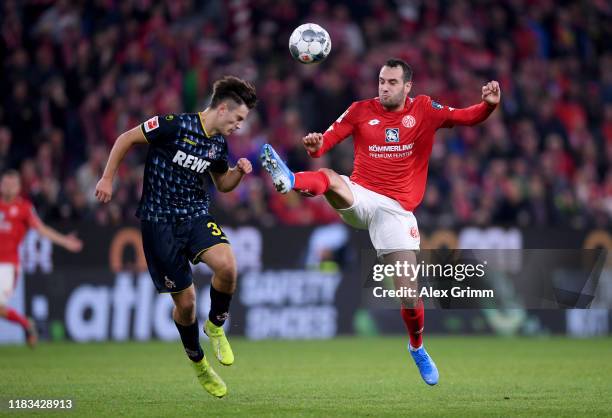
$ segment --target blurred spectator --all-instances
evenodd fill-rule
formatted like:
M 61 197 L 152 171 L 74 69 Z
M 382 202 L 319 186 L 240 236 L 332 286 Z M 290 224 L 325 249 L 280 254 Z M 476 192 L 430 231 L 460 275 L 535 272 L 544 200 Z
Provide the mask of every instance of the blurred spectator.
M 348 175 L 352 164 L 352 145 L 347 140 L 322 159 L 311 160 L 302 149 L 300 138 L 309 131 L 324 131 L 353 101 L 375 96 L 378 69 L 384 60 L 394 55 L 409 61 L 415 69 L 413 95 L 426 94 L 455 108 L 478 102 L 480 85 L 491 78 L 502 84 L 502 105 L 482 126 L 439 131 L 433 150 L 428 189 L 417 216 L 422 227 L 503 224 L 534 225 L 609 226 L 612 218 L 612 70 L 610 4 L 598 1 L 556 3 L 503 0 L 487 7 L 475 0 L 454 2 L 365 0 L 304 2 L 257 0 L 235 5 L 219 1 L 130 1 L 7 1 L 0 3 L 0 52 L 3 74 L 0 81 L 0 169 L 12 167 L 22 170 L 24 192 L 34 199 L 47 219 L 85 219 L 107 225 L 133 220 L 139 197 L 146 146 L 130 154 L 119 172 L 113 204 L 99 207 L 92 194 L 110 147 L 120 133 L 155 114 L 196 111 L 205 109 L 213 80 L 228 72 L 254 81 L 262 101 L 239 132 L 228 140 L 232 160 L 245 156 L 255 163 L 260 145 L 268 141 L 279 147 L 298 171 L 328 166 Z M 279 196 L 256 168 L 233 194 L 217 194 L 213 209 L 223 222 L 306 225 L 338 221 L 322 198 L 306 199 L 294 194 Z M 319 23 L 331 33 L 334 49 L 326 62 L 317 66 L 298 65 L 287 53 L 287 38 L 296 25 L 308 21 Z

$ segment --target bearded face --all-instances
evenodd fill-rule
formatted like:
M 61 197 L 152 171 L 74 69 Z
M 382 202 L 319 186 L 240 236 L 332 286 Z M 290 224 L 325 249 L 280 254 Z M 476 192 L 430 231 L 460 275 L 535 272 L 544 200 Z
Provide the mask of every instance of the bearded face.
M 395 110 L 402 107 L 411 88 L 412 83 L 410 81 L 405 82 L 403 78 L 403 71 L 401 67 L 391 67 L 383 66 L 379 75 L 379 84 L 378 88 L 379 92 L 379 100 L 382 105 L 389 110 Z

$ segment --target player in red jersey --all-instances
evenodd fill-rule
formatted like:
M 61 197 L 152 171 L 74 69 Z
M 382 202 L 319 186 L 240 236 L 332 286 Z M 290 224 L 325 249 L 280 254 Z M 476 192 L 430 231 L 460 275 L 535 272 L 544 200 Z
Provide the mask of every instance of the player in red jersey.
M 6 305 L 7 304 L 16 286 L 19 269 L 19 258 L 18 249 L 25 235 L 29 228 L 34 228 L 43 236 L 72 252 L 80 252 L 83 243 L 73 235 L 64 235 L 44 224 L 36 214 L 32 204 L 19 196 L 21 187 L 19 173 L 14 170 L 7 170 L 0 180 L 0 317 L 19 324 L 25 330 L 27 345 L 34 346 L 37 341 L 37 335 L 34 323 Z
M 501 94 L 498 82 L 492 80 L 482 87 L 482 102 L 467 108 L 457 109 L 439 104 L 426 95 L 420 95 L 413 98 L 408 96 L 412 86 L 412 68 L 400 59 L 389 59 L 379 72 L 379 97 L 353 103 L 324 134 L 312 132 L 303 138 L 304 145 L 311 157 L 317 158 L 352 134 L 354 145 L 354 169 L 350 179 L 326 168 L 313 172 L 291 172 L 270 145 L 263 145 L 261 157 L 262 165 L 270 174 L 277 190 L 283 193 L 295 190 L 309 196 L 323 195 L 346 223 L 359 229 L 368 229 L 374 249 L 386 265 L 401 262 L 415 263 L 420 244 L 418 227 L 413 212 L 423 198 L 427 177 L 428 164 L 436 129 L 464 125 L 471 126 L 483 121 L 490 115 L 499 103 Z M 423 347 L 422 338 L 424 319 L 423 303 L 419 298 L 401 298 L 401 316 L 407 328 L 410 340 L 408 348 L 425 382 L 434 386 L 440 377 L 434 362 Z M 395 288 L 414 288 L 417 282 L 395 276 Z

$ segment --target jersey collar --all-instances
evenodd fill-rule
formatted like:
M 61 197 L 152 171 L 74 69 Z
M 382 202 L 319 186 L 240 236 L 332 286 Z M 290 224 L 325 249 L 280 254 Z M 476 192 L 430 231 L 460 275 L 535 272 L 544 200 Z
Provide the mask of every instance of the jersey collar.
M 202 112 L 198 112 L 198 116 L 201 124 L 201 126 L 206 137 L 209 138 L 211 137 L 206 130 L 204 123 L 204 120 L 202 116 Z

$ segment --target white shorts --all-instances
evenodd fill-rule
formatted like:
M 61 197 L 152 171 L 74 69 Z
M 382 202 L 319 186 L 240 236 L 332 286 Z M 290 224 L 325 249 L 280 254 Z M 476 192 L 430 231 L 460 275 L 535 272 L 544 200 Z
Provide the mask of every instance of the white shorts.
M 352 207 L 344 209 L 336 209 L 345 223 L 358 229 L 368 229 L 373 247 L 377 250 L 378 257 L 402 250 L 420 250 L 420 237 L 417 222 L 413 213 L 405 209 L 395 200 L 365 188 L 353 182 L 346 176 L 341 176 L 352 192 L 354 200 Z
M 6 306 L 8 302 L 12 296 L 14 290 L 16 274 L 16 269 L 14 264 L 8 263 L 0 263 L 0 305 Z

